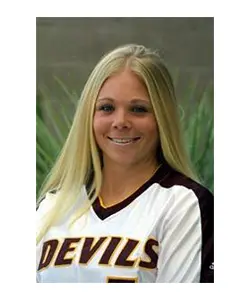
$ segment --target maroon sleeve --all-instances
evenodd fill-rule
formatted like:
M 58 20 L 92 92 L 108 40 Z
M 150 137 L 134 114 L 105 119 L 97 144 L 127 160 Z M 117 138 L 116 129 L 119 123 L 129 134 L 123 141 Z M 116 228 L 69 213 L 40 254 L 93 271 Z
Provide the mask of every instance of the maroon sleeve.
M 212 194 L 207 190 L 203 190 L 202 194 L 198 196 L 199 200 L 200 208 L 201 212 L 202 230 L 202 262 L 200 282 L 203 283 L 214 283 L 214 198 Z

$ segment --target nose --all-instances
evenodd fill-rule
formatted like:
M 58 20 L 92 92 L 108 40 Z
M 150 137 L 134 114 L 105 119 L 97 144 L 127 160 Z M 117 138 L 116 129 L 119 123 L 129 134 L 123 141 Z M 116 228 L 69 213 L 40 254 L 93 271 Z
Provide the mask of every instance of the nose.
M 113 122 L 112 126 L 116 129 L 121 129 L 130 128 L 131 126 L 130 121 L 126 112 L 127 111 L 122 110 L 118 110 L 114 113 L 113 117 L 114 116 Z

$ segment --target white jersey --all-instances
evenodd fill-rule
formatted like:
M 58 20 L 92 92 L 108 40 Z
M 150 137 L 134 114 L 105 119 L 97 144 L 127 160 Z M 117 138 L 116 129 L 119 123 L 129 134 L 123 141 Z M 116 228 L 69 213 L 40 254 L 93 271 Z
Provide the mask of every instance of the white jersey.
M 142 283 L 165 282 L 213 282 L 213 196 L 208 190 L 163 164 L 149 180 L 134 193 L 122 202 L 106 209 L 98 198 L 84 217 L 79 219 L 69 230 L 70 214 L 66 216 L 63 221 L 50 228 L 37 247 L 37 282 L 44 283 L 54 283 L 121 282 L 138 282 Z M 50 209 L 53 200 L 48 196 L 42 201 L 37 213 L 39 222 L 44 214 Z M 78 200 L 80 205 L 84 198 L 85 188 L 83 194 Z

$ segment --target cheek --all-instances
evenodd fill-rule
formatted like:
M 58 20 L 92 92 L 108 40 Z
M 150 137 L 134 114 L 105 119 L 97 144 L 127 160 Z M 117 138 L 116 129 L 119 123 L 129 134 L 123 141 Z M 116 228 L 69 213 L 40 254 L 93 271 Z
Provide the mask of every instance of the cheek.
M 107 126 L 108 126 L 107 122 L 102 118 L 98 116 L 94 116 L 93 123 L 93 129 L 94 135 L 97 141 L 101 138 L 100 137 L 104 135 L 107 130 Z
M 96 142 L 98 145 L 99 147 L 99 141 L 100 129 L 101 129 L 99 120 L 95 117 L 94 116 L 93 123 L 93 132 Z
M 148 127 L 148 133 L 147 138 L 148 144 L 151 149 L 152 146 L 152 149 L 156 149 L 158 145 L 160 140 L 159 138 L 158 125 L 157 127 L 156 123 L 152 123 L 147 125 L 151 125 L 149 126 Z
M 152 127 L 150 131 L 149 130 L 148 138 L 148 142 L 151 146 L 152 147 L 154 148 L 157 147 L 157 146 L 159 142 L 159 136 L 158 131 L 156 127 Z
M 148 137 L 148 138 L 152 138 L 152 140 L 156 140 L 154 139 L 158 138 L 158 127 L 156 121 L 154 119 L 150 119 L 146 121 L 143 125 L 144 132 L 146 132 L 146 133 Z

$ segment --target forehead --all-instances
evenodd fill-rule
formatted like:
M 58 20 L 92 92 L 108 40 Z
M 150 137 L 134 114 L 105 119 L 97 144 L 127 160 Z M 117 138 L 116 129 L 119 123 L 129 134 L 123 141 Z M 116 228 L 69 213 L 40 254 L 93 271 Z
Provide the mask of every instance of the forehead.
M 98 98 L 106 98 L 121 99 L 125 99 L 129 100 L 134 98 L 139 99 L 150 100 L 148 92 L 146 87 L 142 80 L 136 74 L 129 70 L 125 70 L 108 78 L 104 83 L 99 92 Z

